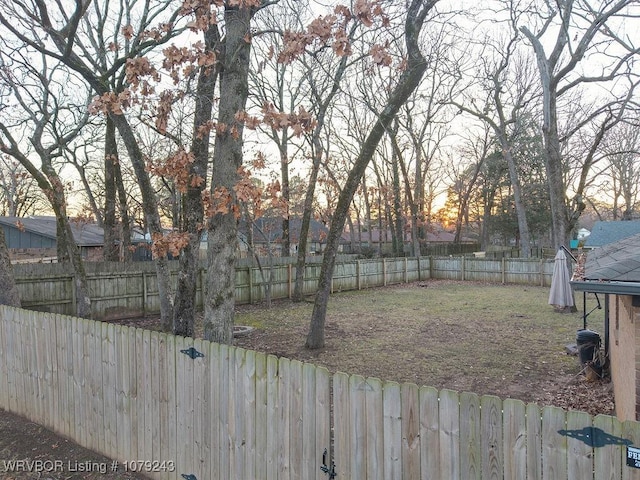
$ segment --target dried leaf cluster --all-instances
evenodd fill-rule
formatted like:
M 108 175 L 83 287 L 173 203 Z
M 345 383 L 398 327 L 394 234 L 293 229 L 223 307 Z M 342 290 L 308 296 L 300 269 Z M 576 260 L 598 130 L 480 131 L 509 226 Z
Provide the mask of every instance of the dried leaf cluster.
M 336 6 L 332 15 L 320 16 L 310 23 L 306 30 L 301 32 L 288 30 L 284 35 L 284 47 L 278 56 L 278 61 L 284 63 L 290 63 L 305 52 L 311 46 L 329 45 L 337 56 L 351 56 L 352 50 L 347 28 L 352 21 L 357 21 L 370 28 L 378 19 L 384 27 L 389 24 L 389 20 L 384 13 L 380 3 L 376 1 L 356 0 L 352 10 L 343 5 Z M 374 62 L 382 65 L 379 50 L 377 50 Z

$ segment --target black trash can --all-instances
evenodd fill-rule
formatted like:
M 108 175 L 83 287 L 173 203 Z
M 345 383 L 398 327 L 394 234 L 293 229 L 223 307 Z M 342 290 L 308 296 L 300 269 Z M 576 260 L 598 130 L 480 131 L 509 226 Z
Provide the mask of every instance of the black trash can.
M 592 365 L 596 370 L 600 370 L 602 366 L 599 363 L 598 357 L 594 358 L 596 351 L 600 348 L 601 342 L 600 336 L 597 332 L 586 329 L 581 329 L 577 331 L 576 341 L 579 354 L 580 362 L 583 366 L 588 363 L 592 363 Z

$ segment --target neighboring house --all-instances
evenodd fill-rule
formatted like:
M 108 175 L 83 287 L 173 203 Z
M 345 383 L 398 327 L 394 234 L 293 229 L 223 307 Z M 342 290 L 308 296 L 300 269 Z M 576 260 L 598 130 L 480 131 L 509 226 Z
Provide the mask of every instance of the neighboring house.
M 605 327 L 604 338 L 605 350 L 609 356 L 611 373 L 614 391 L 616 414 L 620 420 L 640 420 L 640 233 L 605 245 L 588 252 L 585 267 L 584 279 L 570 282 L 576 291 L 600 293 L 605 295 Z M 640 222 L 605 222 L 619 224 L 640 223 Z M 589 239 L 594 236 L 593 232 Z
M 354 232 L 354 236 L 353 249 L 357 252 L 359 248 L 372 248 L 379 250 L 383 253 L 392 253 L 392 241 L 393 235 L 391 230 L 381 230 L 374 227 L 370 231 Z M 436 245 L 453 244 L 455 240 L 455 234 L 441 229 L 431 229 L 426 232 L 426 238 L 422 245 Z M 405 252 L 411 252 L 411 232 L 405 231 L 403 240 Z M 351 235 L 348 231 L 343 234 L 343 241 L 351 247 Z M 474 241 L 464 236 L 460 243 L 475 243 Z
M 28 217 L 0 217 L 0 226 L 4 232 L 6 241 L 12 260 L 32 260 L 53 259 L 57 258 L 57 247 L 56 219 L 52 216 L 32 216 Z M 103 229 L 92 223 L 72 221 L 70 222 L 73 235 L 84 259 L 89 260 L 101 260 L 103 251 L 104 235 Z
M 640 221 L 596 221 L 589 235 L 585 237 L 584 248 L 588 249 L 600 247 L 629 237 L 640 233 Z
M 263 217 L 252 222 L 252 236 L 253 248 L 258 255 L 267 255 L 270 248 L 272 254 L 276 256 L 286 256 L 297 255 L 302 219 L 298 218 L 290 218 L 289 224 L 290 236 L 290 252 L 282 252 L 282 217 Z M 311 219 L 307 243 L 307 254 L 321 254 L 326 246 L 329 229 L 322 223 Z M 246 255 L 249 248 L 250 235 L 248 224 L 244 220 L 239 223 L 238 231 L 239 247 L 242 255 Z M 207 236 L 203 236 L 205 243 Z

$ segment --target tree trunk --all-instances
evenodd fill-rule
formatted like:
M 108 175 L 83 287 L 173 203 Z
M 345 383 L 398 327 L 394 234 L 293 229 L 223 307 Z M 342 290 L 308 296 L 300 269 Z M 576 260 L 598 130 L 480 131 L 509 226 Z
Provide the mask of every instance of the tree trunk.
M 258 255 L 254 254 L 255 259 L 263 282 L 263 286 L 265 305 L 268 310 L 272 307 L 272 288 L 274 281 L 274 262 L 272 246 L 270 242 L 267 242 L 268 266 L 268 275 L 264 274 L 266 273 Z
M 206 186 L 207 169 L 209 153 L 209 142 L 210 136 L 208 130 L 203 134 L 199 134 L 199 128 L 211 120 L 212 114 L 212 108 L 218 71 L 218 67 L 201 67 L 198 80 L 193 132 L 193 139 L 191 149 L 194 159 L 189 171 L 190 177 L 202 179 L 201 183 L 189 185 L 182 201 L 183 230 L 189 234 L 189 245 L 181 251 L 179 259 L 180 268 L 178 274 L 173 321 L 173 334 L 193 338 L 196 308 L 196 287 L 199 270 L 199 252 L 201 232 L 204 216 L 204 211 L 202 201 L 202 193 Z M 217 25 L 211 25 L 205 33 L 205 41 L 207 50 L 212 53 L 219 43 L 219 33 Z
M 104 228 L 104 222 L 102 212 L 98 206 L 90 181 L 87 179 L 86 170 L 82 165 L 75 164 L 76 170 L 80 178 L 81 184 L 82 182 L 84 192 L 87 198 L 87 201 L 89 205 L 89 209 L 95 217 L 96 222 L 97 226 Z
M 491 184 L 485 191 L 484 200 L 482 221 L 480 249 L 485 252 L 490 244 L 490 235 L 491 227 L 492 211 L 494 204 L 497 186 L 495 184 Z
M 298 248 L 295 275 L 294 289 L 292 299 L 295 302 L 302 302 L 304 299 L 304 274 L 306 259 L 308 236 L 312 212 L 314 195 L 320 164 L 319 158 L 315 155 L 313 163 L 308 188 L 305 197 L 300 232 L 298 240 Z
M 348 56 L 343 56 L 340 62 L 332 81 L 332 87 L 329 93 L 324 100 L 320 101 L 318 92 L 314 90 L 314 95 L 318 100 L 319 105 L 316 114 L 316 125 L 313 131 L 312 142 L 313 161 L 311 173 L 305 197 L 303 213 L 299 238 L 295 275 L 294 291 L 292 297 L 293 302 L 301 302 L 304 298 L 304 291 L 303 293 L 307 245 L 307 239 L 309 232 L 315 190 L 321 161 L 324 154 L 324 148 L 320 139 L 320 135 L 324 127 L 327 110 L 336 94 L 338 93 L 340 84 L 346 70 Z M 313 77 L 311 72 L 309 75 L 313 84 Z M 351 30 L 352 36 L 355 30 Z
M 221 97 L 219 103 L 218 125 L 223 124 L 227 126 L 226 131 L 216 133 L 211 189 L 213 193 L 222 189 L 230 193 L 238 181 L 238 168 L 243 164 L 243 125 L 236 120 L 236 114 L 245 110 L 246 101 L 248 96 L 248 78 L 251 44 L 246 38 L 250 33 L 250 26 L 253 13 L 249 8 L 227 6 L 224 13 L 226 30 L 224 60 L 220 83 Z M 232 343 L 235 300 L 235 264 L 237 248 L 237 221 L 232 209 L 224 213 L 217 213 L 210 220 L 208 226 L 208 260 L 204 320 L 204 338 L 211 341 L 228 344 Z M 235 130 L 233 135 L 231 129 Z
M 61 222 L 57 221 L 56 226 L 56 254 L 57 262 L 65 264 L 70 262 L 69 252 L 67 239 L 67 230 L 63 227 Z M 55 206 L 54 209 L 55 212 Z
M 383 254 L 383 247 L 384 243 L 383 236 L 383 220 L 382 211 L 381 196 L 380 191 L 378 188 L 377 197 L 378 223 L 378 252 L 381 257 Z M 384 228 L 384 236 L 386 239 L 386 228 Z
M 364 142 L 339 196 L 332 222 L 323 259 L 317 292 L 305 347 L 312 349 L 324 347 L 324 328 L 332 278 L 339 242 L 352 199 L 380 140 L 387 130 L 398 111 L 419 84 L 427 68 L 427 64 L 418 47 L 418 39 L 425 17 L 436 2 L 424 2 L 420 0 L 413 0 L 408 9 L 405 27 L 405 38 L 408 56 L 407 67 L 400 76 L 397 84 L 392 91 L 385 107 Z
M 397 138 L 394 131 L 390 136 L 392 147 L 395 151 L 402 174 L 408 204 L 411 217 L 411 233 L 412 255 L 418 259 L 418 267 L 421 253 L 420 248 L 420 235 L 418 226 L 419 216 L 419 208 L 418 203 L 412 193 L 411 188 L 410 179 L 408 174 L 408 170 L 403 160 L 402 153 L 397 142 Z M 416 161 L 419 163 L 421 156 L 419 152 L 416 152 L 417 157 Z M 422 189 L 418 189 L 416 186 L 416 190 L 424 191 Z M 421 276 L 419 271 L 418 275 Z
M 290 214 L 289 211 L 290 193 L 289 162 L 287 148 L 287 138 L 286 133 L 287 129 L 284 130 L 282 137 L 282 141 L 279 147 L 280 152 L 281 174 L 281 183 L 282 199 L 286 202 L 287 208 L 286 216 L 282 219 L 282 249 L 281 256 L 288 258 L 291 254 Z
M 548 110 L 545 116 L 547 117 L 542 128 L 545 152 L 545 167 L 548 181 L 552 222 L 552 237 L 553 245 L 556 250 L 562 245 L 566 245 L 568 241 L 567 223 L 566 212 L 561 148 L 559 139 L 557 121 L 556 100 L 554 92 L 551 92 L 549 104 L 545 106 Z
M 16 307 L 20 307 L 21 303 L 18 289 L 16 284 L 14 275 L 4 233 L 4 229 L 0 227 L 0 304 Z
M 373 241 L 373 229 L 372 210 L 371 205 L 372 201 L 370 197 L 371 197 L 367 184 L 367 179 L 365 176 L 362 180 L 362 188 L 365 211 L 365 217 L 364 222 L 367 234 L 368 234 L 368 245 L 373 253 L 374 246 Z
M 105 202 L 103 220 L 104 237 L 103 256 L 104 261 L 119 261 L 119 250 L 117 242 L 116 207 L 116 190 L 115 171 L 116 163 L 118 162 L 115 126 L 110 118 L 107 116 L 105 136 L 105 153 L 104 162 Z
M 400 175 L 398 163 L 400 160 L 394 153 L 392 161 L 393 181 L 393 218 L 395 245 L 395 254 L 397 257 L 404 256 L 404 239 L 403 216 L 401 200 Z
M 348 215 L 346 219 L 347 224 L 349 229 L 349 241 L 350 253 L 353 253 L 355 251 L 356 239 L 356 235 L 355 228 L 351 215 Z
M 53 186 L 53 190 L 49 191 L 49 198 L 52 207 L 55 213 L 58 236 L 57 239 L 57 247 L 59 252 L 64 252 L 65 257 L 70 264 L 73 270 L 73 279 L 75 291 L 76 307 L 76 315 L 81 318 L 91 318 L 91 302 L 86 274 L 82 257 L 73 235 L 69 219 L 66 210 L 66 202 L 62 188 L 62 184 L 55 174 L 50 171 L 47 174 L 50 182 Z
M 130 261 L 132 257 L 131 244 L 131 222 L 128 211 L 128 206 L 127 194 L 124 185 L 120 164 L 116 163 L 114 166 L 115 183 L 118 196 L 118 200 L 120 213 L 120 224 L 119 235 L 121 248 L 119 253 L 120 255 L 121 261 L 126 262 Z
M 124 115 L 108 114 L 112 119 L 127 149 L 137 179 L 141 194 L 146 226 L 151 236 L 163 235 L 162 227 L 157 205 L 156 196 L 149 177 L 142 152 L 138 144 L 131 126 Z M 171 276 L 166 255 L 154 258 L 158 285 L 158 293 L 160 301 L 161 320 L 165 331 L 169 331 L 173 315 L 173 290 L 171 284 Z
M 516 214 L 517 218 L 520 243 L 521 256 L 524 258 L 531 258 L 531 239 L 526 213 L 526 208 L 523 201 L 520 180 L 515 162 L 511 152 L 511 148 L 506 138 L 501 136 L 500 140 L 502 144 L 503 151 L 503 155 L 508 165 L 509 175 L 513 191 Z
M 414 143 L 416 157 L 415 174 L 415 190 L 413 196 L 412 214 L 414 218 L 414 223 L 416 232 L 416 243 L 419 245 L 427 240 L 427 229 L 424 221 L 425 201 L 424 191 L 425 193 L 422 165 L 422 154 L 421 145 L 417 145 Z

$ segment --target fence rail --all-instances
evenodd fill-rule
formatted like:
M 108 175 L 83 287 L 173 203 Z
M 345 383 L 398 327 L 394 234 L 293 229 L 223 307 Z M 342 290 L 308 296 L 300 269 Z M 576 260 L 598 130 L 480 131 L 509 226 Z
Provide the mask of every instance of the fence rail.
M 373 287 L 431 279 L 449 279 L 487 282 L 528 284 L 550 286 L 553 270 L 553 260 L 543 259 L 518 259 L 504 258 L 497 260 L 459 256 L 453 257 L 389 258 L 343 261 L 336 264 L 332 284 L 332 291 L 356 290 Z M 95 319 L 145 315 L 159 312 L 159 297 L 155 270 L 152 262 L 134 262 L 130 263 L 86 263 L 92 302 L 92 314 Z M 30 264 L 26 265 L 14 265 L 14 271 L 23 307 L 30 309 L 71 315 L 75 313 L 75 284 L 68 267 L 62 264 Z M 264 288 L 271 271 L 273 275 L 271 293 L 273 299 L 290 298 L 295 280 L 295 265 L 288 263 L 262 267 L 262 271 L 252 264 L 236 267 L 236 300 L 237 304 L 258 302 L 264 299 Z M 316 290 L 321 268 L 320 263 L 315 262 L 305 265 L 304 294 L 313 294 Z M 202 306 L 205 271 L 201 268 L 197 281 L 197 305 Z M 177 276 L 178 262 L 171 262 L 170 267 L 174 281 Z
M 640 423 L 524 403 L 520 401 L 384 381 L 341 373 L 331 374 L 322 367 L 238 348 L 117 325 L 2 306 L 0 310 L 0 407 L 20 414 L 120 462 L 135 460 L 149 461 L 147 474 L 158 479 L 240 479 L 272 480 L 291 479 L 328 479 L 322 468 L 334 463 L 338 479 L 519 479 L 588 480 L 639 478 L 638 471 L 626 465 L 626 444 L 640 444 Z M 201 355 L 187 355 L 192 347 Z

